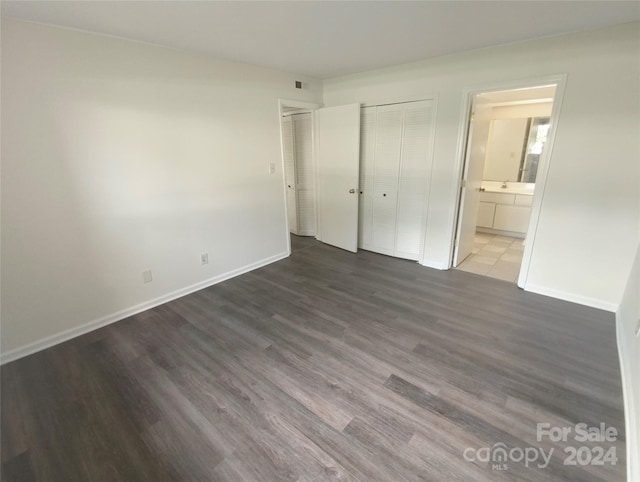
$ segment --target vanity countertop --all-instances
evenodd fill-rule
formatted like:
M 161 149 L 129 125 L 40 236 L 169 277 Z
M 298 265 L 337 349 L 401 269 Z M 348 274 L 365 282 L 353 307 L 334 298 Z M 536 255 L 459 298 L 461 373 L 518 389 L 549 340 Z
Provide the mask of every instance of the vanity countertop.
M 498 193 L 511 194 L 526 195 L 533 196 L 535 188 L 535 183 L 507 183 L 507 188 L 502 188 L 502 182 L 487 181 L 483 181 L 482 186 L 484 192 Z

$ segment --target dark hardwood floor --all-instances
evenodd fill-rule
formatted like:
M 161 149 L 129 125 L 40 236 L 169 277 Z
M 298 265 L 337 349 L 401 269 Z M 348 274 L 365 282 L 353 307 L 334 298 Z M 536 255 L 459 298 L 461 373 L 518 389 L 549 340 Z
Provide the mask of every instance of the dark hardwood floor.
M 291 257 L 9 364 L 2 367 L 2 481 L 110 481 L 321 481 L 328 480 L 395 481 L 594 480 L 623 481 L 625 477 L 624 421 L 613 315 L 518 290 L 513 284 L 455 270 L 437 271 L 409 262 L 362 251 L 356 255 L 304 238 L 293 237 Z M 618 430 L 616 442 L 575 442 L 573 432 L 567 442 L 536 439 L 536 422 L 562 427 L 605 424 Z M 591 450 L 615 448 L 617 465 L 563 465 L 569 446 Z M 515 460 L 528 448 L 554 452 L 545 468 Z M 505 469 L 484 460 L 493 444 L 503 444 L 512 452 Z

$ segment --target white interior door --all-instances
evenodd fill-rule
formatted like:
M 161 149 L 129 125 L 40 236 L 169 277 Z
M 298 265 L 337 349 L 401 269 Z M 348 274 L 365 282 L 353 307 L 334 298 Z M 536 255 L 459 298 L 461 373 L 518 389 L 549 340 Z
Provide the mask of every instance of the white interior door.
M 465 165 L 461 193 L 456 240 L 456 246 L 453 263 L 454 267 L 458 266 L 465 258 L 471 254 L 475 235 L 480 198 L 480 190 L 483 174 L 486 150 L 490 127 L 490 117 L 491 109 L 488 101 L 474 94 L 473 100 L 472 113 L 467 141 Z
M 298 206 L 296 192 L 296 176 L 294 135 L 293 124 L 291 117 L 286 117 L 281 120 L 282 124 L 282 141 L 284 164 L 284 171 L 286 187 L 287 217 L 290 232 L 294 234 L 298 234 Z
M 357 252 L 358 232 L 358 198 L 360 131 L 360 104 L 351 104 L 342 106 L 318 109 L 316 113 L 317 138 L 318 206 L 318 222 L 319 228 L 318 239 L 323 242 L 353 252 Z
M 293 123 L 295 158 L 295 180 L 297 204 L 297 221 L 298 235 L 303 236 L 315 236 L 316 221 L 315 216 L 316 210 L 315 206 L 314 171 L 312 149 L 312 125 L 310 113 L 292 115 Z
M 399 172 L 403 135 L 404 106 L 400 104 L 396 104 L 377 107 L 377 130 L 376 134 L 373 197 L 372 244 L 377 252 L 389 255 L 394 255 L 396 232 Z

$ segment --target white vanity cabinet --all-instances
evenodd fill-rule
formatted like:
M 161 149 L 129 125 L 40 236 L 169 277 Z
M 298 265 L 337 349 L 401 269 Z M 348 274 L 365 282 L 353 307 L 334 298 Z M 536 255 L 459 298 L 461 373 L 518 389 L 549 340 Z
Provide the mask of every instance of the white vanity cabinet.
M 489 231 L 501 231 L 524 236 L 527 230 L 531 211 L 532 195 L 526 194 L 503 193 L 489 192 L 480 192 L 480 199 L 477 224 L 478 228 Z
M 495 218 L 496 203 L 492 202 L 484 202 L 480 201 L 479 206 L 477 221 L 477 226 L 485 228 L 493 228 L 494 216 Z

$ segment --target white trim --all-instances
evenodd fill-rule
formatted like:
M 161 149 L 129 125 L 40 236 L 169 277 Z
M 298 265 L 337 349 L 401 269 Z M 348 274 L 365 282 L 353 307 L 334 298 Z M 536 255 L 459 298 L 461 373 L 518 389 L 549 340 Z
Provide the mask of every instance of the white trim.
M 122 310 L 55 334 L 2 353 L 0 357 L 0 364 L 4 364 L 48 348 L 118 321 L 197 291 L 275 262 L 288 257 L 290 253 L 280 253 L 280 254 L 269 257 L 180 289 L 154 299 Z
M 440 261 L 426 260 L 423 259 L 419 264 L 423 266 L 440 270 L 448 270 L 450 267 L 448 263 L 444 263 Z
M 640 480 L 640 434 L 638 431 L 640 413 L 637 412 L 638 402 L 634 400 L 634 392 L 633 388 L 634 382 L 632 378 L 632 371 L 627 361 L 631 359 L 632 354 L 627 352 L 627 343 L 624 339 L 624 329 L 619 311 L 616 314 L 616 335 L 621 375 L 623 395 L 623 401 L 625 417 L 625 434 L 627 465 L 627 482 L 635 482 Z M 632 343 L 636 340 L 631 340 Z
M 550 118 L 550 135 L 545 144 L 542 155 L 539 161 L 537 171 L 535 182 L 535 190 L 533 196 L 530 218 L 527 230 L 525 247 L 519 275 L 517 282 L 517 286 L 527 290 L 527 279 L 528 275 L 539 222 L 546 184 L 550 167 L 552 154 L 559 123 L 560 115 L 565 89 L 567 76 L 563 75 L 558 78 L 553 104 L 552 112 Z
M 614 313 L 616 312 L 619 306 L 618 304 L 595 298 L 587 297 L 577 294 L 562 291 L 540 286 L 528 284 L 525 289 L 525 291 L 543 295 L 558 299 L 575 303 L 595 308 Z

